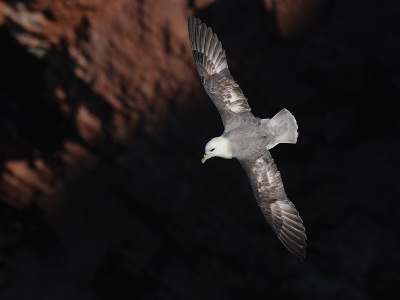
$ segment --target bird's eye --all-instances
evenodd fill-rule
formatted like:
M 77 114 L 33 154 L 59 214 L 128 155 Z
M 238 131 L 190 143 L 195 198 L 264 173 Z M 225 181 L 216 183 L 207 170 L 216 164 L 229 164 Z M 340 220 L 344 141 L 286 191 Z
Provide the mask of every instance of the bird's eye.
M 213 152 L 215 149 L 215 148 L 213 148 L 209 150 L 211 151 L 209 152 Z

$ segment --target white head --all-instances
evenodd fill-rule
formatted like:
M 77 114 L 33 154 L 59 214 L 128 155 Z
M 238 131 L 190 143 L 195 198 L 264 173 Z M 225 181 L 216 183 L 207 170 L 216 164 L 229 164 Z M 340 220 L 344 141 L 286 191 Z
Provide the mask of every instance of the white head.
M 206 144 L 205 149 L 205 153 L 201 163 L 203 163 L 208 159 L 215 156 L 224 158 L 229 159 L 231 159 L 233 154 L 229 142 L 226 138 L 221 137 L 217 137 L 212 139 Z

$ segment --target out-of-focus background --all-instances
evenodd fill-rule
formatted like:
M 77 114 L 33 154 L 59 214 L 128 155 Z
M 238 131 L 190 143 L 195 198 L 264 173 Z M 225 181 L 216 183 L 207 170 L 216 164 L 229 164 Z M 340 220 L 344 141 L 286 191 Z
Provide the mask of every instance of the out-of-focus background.
M 400 124 L 398 106 L 400 95 L 400 3 L 396 0 L 372 1 L 306 0 L 112 0 L 46 0 L 0 1 L 0 299 L 303 299 L 400 299 L 400 293 L 400 183 Z M 300 212 L 307 230 L 308 244 L 306 260 L 302 263 L 287 251 L 269 228 L 254 200 L 247 178 L 236 160 L 212 159 L 203 166 L 200 162 L 207 140 L 222 133 L 223 127 L 216 109 L 201 87 L 189 46 L 187 20 L 189 15 L 197 16 L 217 33 L 225 48 L 231 73 L 241 86 L 256 116 L 271 117 L 285 107 L 297 118 L 300 134 L 297 145 L 279 145 L 271 151 L 282 176 L 287 194 Z

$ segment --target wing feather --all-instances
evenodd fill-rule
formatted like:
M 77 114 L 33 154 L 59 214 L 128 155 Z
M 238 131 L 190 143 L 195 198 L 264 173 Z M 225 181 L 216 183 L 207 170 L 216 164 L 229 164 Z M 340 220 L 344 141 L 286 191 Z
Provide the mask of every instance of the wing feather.
M 250 114 L 253 117 L 250 112 L 251 110 L 243 93 L 239 86 L 234 80 L 229 71 L 224 50 L 221 43 L 218 39 L 217 35 L 208 27 L 198 19 L 190 15 L 189 20 L 189 37 L 193 55 L 200 78 L 207 93 L 214 103 L 220 114 L 225 127 L 227 127 L 228 123 L 238 115 Z
M 212 28 L 207 28 L 207 34 L 204 44 L 204 52 L 206 57 L 207 57 L 209 53 L 210 47 L 211 42 L 213 33 L 211 29 Z
M 253 189 L 256 199 L 261 210 L 266 219 L 279 239 L 290 252 L 303 261 L 306 253 L 306 241 L 307 239 L 303 222 L 293 203 L 287 197 L 285 192 L 280 174 L 269 152 L 265 151 L 263 155 L 252 159 L 243 159 L 239 160 L 247 174 Z

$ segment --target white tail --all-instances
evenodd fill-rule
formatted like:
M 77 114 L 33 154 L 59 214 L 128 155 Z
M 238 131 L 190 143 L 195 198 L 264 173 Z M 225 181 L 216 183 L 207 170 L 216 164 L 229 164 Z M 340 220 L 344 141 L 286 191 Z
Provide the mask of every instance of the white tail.
M 283 109 L 278 113 L 271 119 L 264 119 L 262 120 L 266 127 L 267 131 L 267 135 L 270 139 L 269 143 L 267 147 L 268 150 L 280 143 L 291 143 L 293 144 L 297 142 L 298 133 L 297 130 L 298 128 L 297 123 L 293 115 L 286 109 Z

